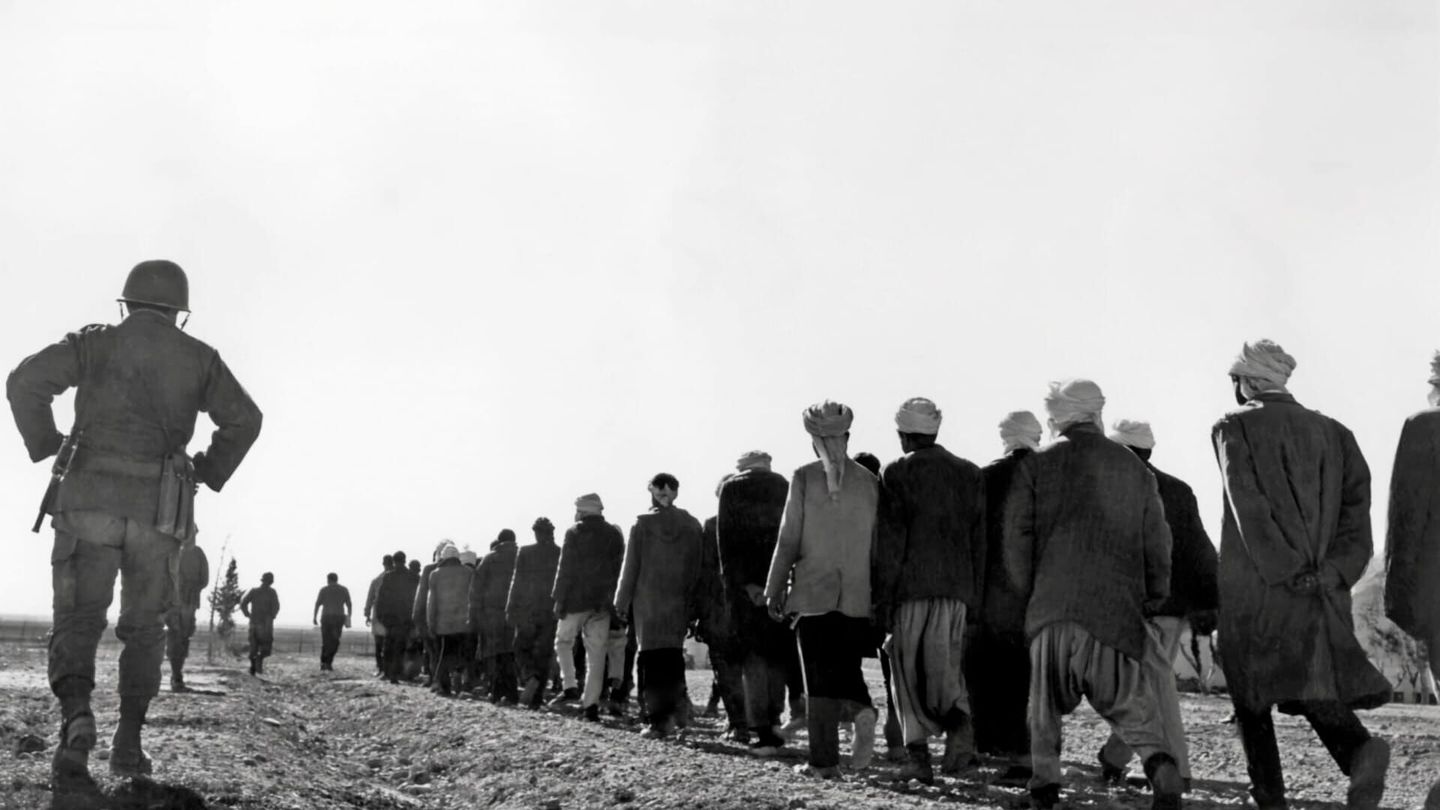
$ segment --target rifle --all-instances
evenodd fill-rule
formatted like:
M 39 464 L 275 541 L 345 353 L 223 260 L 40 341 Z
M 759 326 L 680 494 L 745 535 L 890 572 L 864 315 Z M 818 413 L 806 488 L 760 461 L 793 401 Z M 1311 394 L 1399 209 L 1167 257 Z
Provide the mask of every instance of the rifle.
M 84 431 L 76 431 L 72 435 L 65 437 L 59 450 L 52 468 L 50 481 L 42 499 L 36 519 L 32 527 L 32 532 L 39 533 L 46 515 L 52 514 L 60 483 L 71 467 L 79 444 L 80 435 Z

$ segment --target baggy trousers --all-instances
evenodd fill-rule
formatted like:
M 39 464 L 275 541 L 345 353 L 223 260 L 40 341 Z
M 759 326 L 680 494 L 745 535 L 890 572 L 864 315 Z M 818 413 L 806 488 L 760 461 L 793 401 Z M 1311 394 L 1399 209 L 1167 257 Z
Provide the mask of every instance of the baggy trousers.
M 170 662 L 172 680 L 182 679 L 184 664 L 188 657 L 190 642 L 196 628 L 196 607 L 173 605 L 165 615 L 166 656 Z
M 809 737 L 809 764 L 817 769 L 839 765 L 839 724 L 843 710 L 872 706 L 862 669 L 862 645 L 870 636 L 869 618 L 857 618 L 838 612 L 822 614 L 798 618 L 795 627 L 799 654 L 803 670 L 805 694 L 807 698 L 807 729 Z
M 963 726 L 968 719 L 970 707 L 962 666 L 967 605 L 957 599 L 932 598 L 902 602 L 896 610 L 894 628 L 886 643 L 891 665 L 891 693 L 898 712 L 905 744 L 925 743 L 930 736 L 937 736 Z
M 64 691 L 86 696 L 94 689 L 96 649 L 107 623 L 106 613 L 112 601 L 117 573 L 120 579 L 121 605 L 114 634 L 124 644 L 119 661 L 119 695 L 149 699 L 158 694 L 165 646 L 164 618 L 173 603 L 178 575 L 179 542 L 138 521 L 93 510 L 71 510 L 54 516 L 55 539 L 52 551 L 53 629 L 49 645 L 48 678 L 57 696 Z
M 610 626 L 610 615 L 608 610 L 591 610 L 566 614 L 558 622 L 555 640 L 555 652 L 561 670 L 562 684 L 565 689 L 577 688 L 576 670 L 574 660 L 574 647 L 577 635 L 581 637 L 587 661 L 585 682 L 582 698 L 582 707 L 597 705 L 604 683 L 605 673 L 603 663 L 606 659 L 607 643 Z
M 1169 753 L 1175 758 L 1181 778 L 1190 778 L 1191 774 L 1188 758 L 1188 746 L 1180 710 L 1179 699 L 1173 666 L 1180 649 L 1180 639 L 1186 624 L 1182 617 L 1158 616 L 1147 621 L 1148 639 L 1144 667 L 1151 684 L 1151 692 L 1155 695 Z M 1124 769 L 1133 755 L 1133 750 L 1113 731 L 1100 753 L 1104 762 L 1116 768 Z
M 1029 785 L 1032 790 L 1060 784 L 1063 716 L 1072 712 L 1084 697 L 1144 762 L 1157 753 L 1169 753 L 1160 717 L 1143 664 L 1095 640 L 1083 627 L 1073 623 L 1058 623 L 1045 626 L 1031 642 L 1031 686 L 1028 718 L 1031 741 L 1033 775 Z
M 322 664 L 328 666 L 332 664 L 339 647 L 346 619 L 345 614 L 321 615 L 321 631 L 322 643 L 320 659 Z

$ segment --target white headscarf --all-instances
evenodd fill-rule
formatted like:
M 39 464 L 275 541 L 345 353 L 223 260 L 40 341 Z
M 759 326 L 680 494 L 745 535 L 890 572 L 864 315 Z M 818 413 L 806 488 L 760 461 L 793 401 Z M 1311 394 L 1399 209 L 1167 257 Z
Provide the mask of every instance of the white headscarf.
M 1000 436 L 1006 453 L 1022 448 L 1037 450 L 1043 433 L 1043 427 L 1031 411 L 1015 411 L 1008 414 L 999 424 Z
M 1256 392 L 1272 391 L 1287 393 L 1286 385 L 1297 364 L 1295 359 L 1281 348 L 1279 344 L 1267 339 L 1245 343 L 1229 369 L 1229 374 L 1249 381 L 1250 387 Z
M 741 455 L 736 462 L 736 470 L 741 472 L 752 469 L 770 471 L 772 458 L 769 454 L 761 450 L 751 450 Z
M 1072 378 L 1049 384 L 1050 391 L 1044 400 L 1053 428 L 1057 433 L 1073 424 L 1090 423 L 1102 428 L 1101 413 L 1106 400 L 1096 382 L 1082 378 Z
M 1107 437 L 1124 446 L 1142 449 L 1153 449 L 1155 441 L 1151 426 L 1148 422 L 1137 420 L 1122 419 L 1113 423 L 1111 432 Z
M 842 484 L 845 467 L 849 463 L 847 434 L 853 421 L 853 413 L 850 408 L 842 404 L 827 400 L 807 408 L 802 415 L 803 423 L 819 456 L 826 475 L 827 491 L 832 500 L 838 499 Z
M 934 402 L 926 398 L 917 397 L 906 400 L 897 411 L 895 418 L 898 432 L 932 435 L 937 435 L 943 415 Z

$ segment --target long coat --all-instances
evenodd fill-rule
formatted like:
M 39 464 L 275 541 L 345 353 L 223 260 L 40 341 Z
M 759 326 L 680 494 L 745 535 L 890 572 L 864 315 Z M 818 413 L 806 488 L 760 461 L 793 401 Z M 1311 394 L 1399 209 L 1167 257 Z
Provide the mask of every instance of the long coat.
M 486 658 L 513 652 L 514 628 L 506 620 L 506 609 L 517 556 L 517 544 L 503 542 L 481 560 L 471 581 L 469 604 L 471 631 L 479 633 L 479 657 Z
M 1352 433 L 1337 421 L 1301 406 L 1289 395 L 1267 391 L 1217 421 L 1212 433 L 1224 488 L 1224 518 L 1219 563 L 1221 664 L 1236 703 L 1256 709 L 1302 701 L 1341 701 L 1357 709 L 1378 706 L 1387 701 L 1392 687 L 1367 659 L 1354 634 L 1350 588 L 1362 575 L 1373 553 L 1370 520 L 1370 473 Z M 1298 587 L 1297 576 L 1313 575 L 1321 584 L 1313 589 Z
M 426 605 L 426 626 L 431 634 L 438 636 L 456 635 L 470 632 L 468 609 L 468 595 L 473 572 L 454 558 L 441 561 L 435 565 L 428 578 Z
M 621 574 L 614 600 L 615 608 L 620 614 L 631 613 L 640 651 L 682 648 L 690 619 L 695 615 L 697 594 L 701 565 L 702 526 L 684 509 L 672 507 L 657 507 L 638 517 L 626 546 Z
M 1024 447 L 1012 451 L 982 469 L 986 498 L 986 523 L 987 545 L 985 579 L 982 605 L 976 621 L 990 633 L 1023 647 L 1025 643 L 1024 623 L 1028 596 L 1012 580 L 1005 570 L 1005 524 L 1006 504 L 1011 492 L 1014 472 L 1020 461 L 1032 452 Z
M 505 614 L 507 622 L 514 627 L 548 623 L 554 620 L 554 601 L 552 595 L 561 549 L 553 542 L 542 542 L 518 548 Z
M 791 479 L 779 535 L 771 563 L 765 589 L 767 601 L 783 598 L 786 613 L 808 615 L 840 612 L 855 618 L 871 617 L 871 555 L 876 526 L 879 496 L 879 481 L 858 463 L 847 459 L 838 498 L 830 499 L 823 464 L 818 460 L 797 469 Z
M 1408 633 L 1418 638 L 1428 640 L 1440 633 L 1440 408 L 1431 408 L 1411 416 L 1404 424 L 1396 453 L 1390 488 L 1386 550 L 1385 604 L 1387 617 Z

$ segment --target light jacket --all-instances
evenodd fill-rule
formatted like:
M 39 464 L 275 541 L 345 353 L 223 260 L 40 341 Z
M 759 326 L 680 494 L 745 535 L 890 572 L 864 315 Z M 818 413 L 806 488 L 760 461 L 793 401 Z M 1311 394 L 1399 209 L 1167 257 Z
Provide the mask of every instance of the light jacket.
M 871 555 L 876 525 L 878 501 L 878 479 L 855 461 L 847 459 L 838 499 L 829 498 L 825 473 L 819 460 L 798 468 L 792 476 L 778 539 L 765 587 L 767 601 L 785 596 L 784 610 L 789 614 L 810 615 L 838 612 L 861 619 L 871 616 Z

